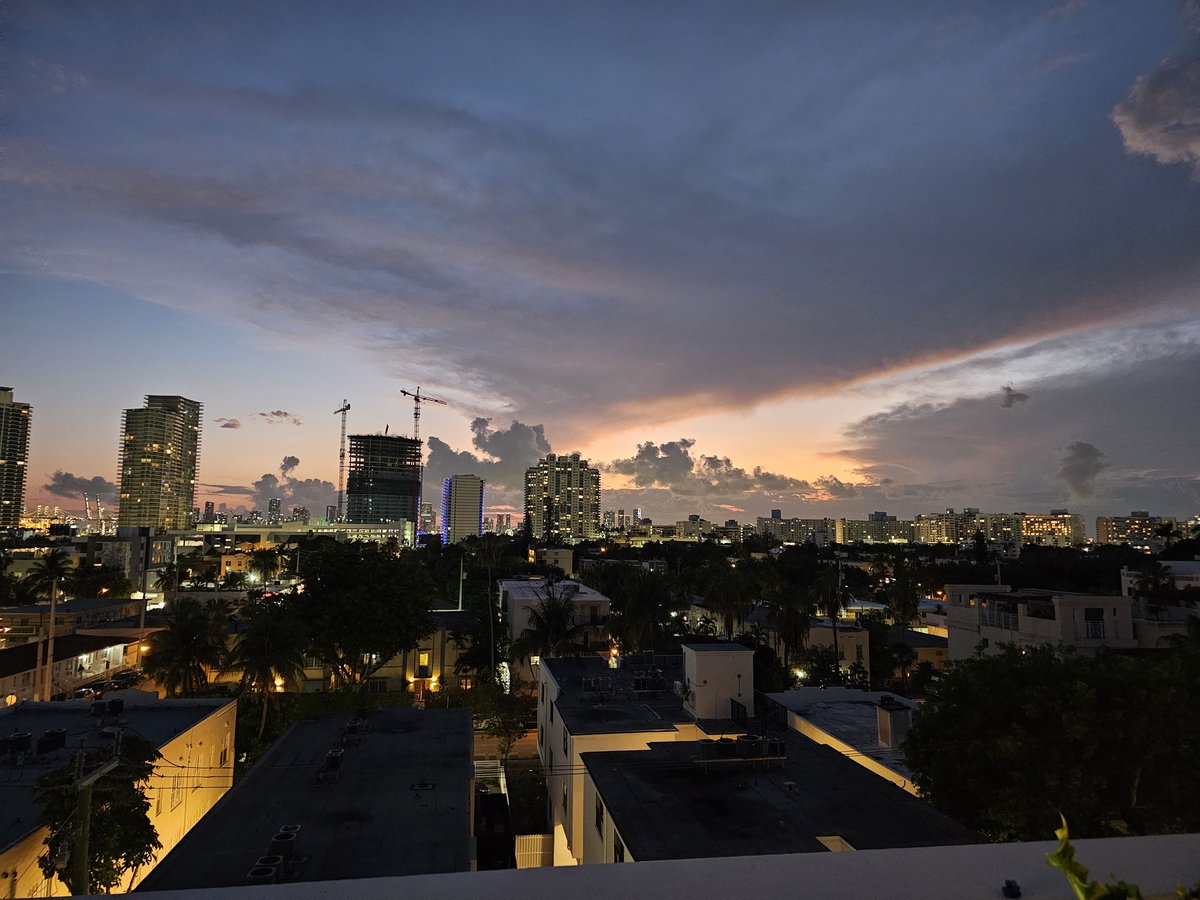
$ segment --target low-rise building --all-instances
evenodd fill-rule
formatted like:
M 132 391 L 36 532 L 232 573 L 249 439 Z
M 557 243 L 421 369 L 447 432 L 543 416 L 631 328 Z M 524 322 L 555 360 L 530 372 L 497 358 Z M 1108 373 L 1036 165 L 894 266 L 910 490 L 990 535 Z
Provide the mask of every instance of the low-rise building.
M 606 624 L 611 604 L 609 598 L 589 587 L 573 580 L 550 581 L 540 578 L 506 579 L 498 581 L 501 608 L 505 611 L 507 635 L 510 642 L 518 640 L 530 626 L 532 611 L 552 593 L 557 597 L 570 596 L 575 609 L 575 623 L 583 625 L 583 641 L 588 648 L 600 653 L 607 653 L 610 646 Z M 515 672 L 523 678 L 537 682 L 534 670 L 539 660 L 532 658 L 526 662 L 516 664 Z
M 124 732 L 137 734 L 153 743 L 161 754 L 147 786 L 150 820 L 163 846 L 149 865 L 126 875 L 117 892 L 134 889 L 217 802 L 232 785 L 237 703 L 228 699 L 162 700 L 138 690 L 111 692 L 102 705 L 103 715 L 98 715 L 97 705 L 87 701 L 19 704 L 0 711 L 0 732 L 6 740 L 0 751 L 0 871 L 5 872 L 4 891 L 8 897 L 65 896 L 69 893 L 60 879 L 45 879 L 37 863 L 48 830 L 37 825 L 39 808 L 30 787 L 41 774 L 72 765 L 81 748 L 112 747 L 114 736 Z
M 66 635 L 54 640 L 51 696 L 69 695 L 78 688 L 136 666 L 138 645 L 117 637 Z M 27 643 L 0 651 L 0 704 L 34 700 L 45 695 L 46 659 L 49 652 L 49 640 Z
M 862 769 L 837 751 L 792 732 L 764 737 L 750 734 L 733 741 L 695 741 L 653 743 L 648 749 L 585 753 L 583 863 L 687 859 L 971 844 L 980 841 L 977 835 L 892 784 Z
M 142 884 L 142 891 L 207 890 L 251 884 L 313 882 L 474 870 L 474 795 L 473 734 L 468 710 L 389 708 L 363 715 L 335 714 L 296 723 L 228 794 L 223 803 L 183 840 Z M 350 898 L 358 893 L 350 883 L 339 892 Z
M 616 669 L 600 657 L 544 659 L 539 667 L 538 748 L 546 780 L 554 839 L 554 865 L 572 865 L 584 860 L 586 819 L 589 808 L 583 800 L 584 774 L 580 755 L 590 752 L 645 749 L 653 742 L 718 738 L 746 731 L 734 718 L 744 721 L 754 714 L 753 651 L 738 644 L 725 643 L 683 645 L 683 656 L 657 656 L 619 657 Z
M 1130 596 L 1093 595 L 1036 589 L 1012 590 L 1006 585 L 958 585 L 946 584 L 950 660 L 969 658 L 979 649 L 989 654 L 1007 643 L 1021 647 L 1046 646 L 1065 646 L 1088 652 L 1104 649 L 1154 649 L 1168 645 L 1173 636 L 1187 633 L 1190 610 L 1152 611 Z
M 54 635 L 60 636 L 74 633 L 80 629 L 139 615 L 145 601 L 140 599 L 116 598 L 80 598 L 56 602 L 54 612 Z M 33 641 L 38 636 L 49 636 L 51 605 L 47 602 L 32 605 L 0 608 L 0 649 Z

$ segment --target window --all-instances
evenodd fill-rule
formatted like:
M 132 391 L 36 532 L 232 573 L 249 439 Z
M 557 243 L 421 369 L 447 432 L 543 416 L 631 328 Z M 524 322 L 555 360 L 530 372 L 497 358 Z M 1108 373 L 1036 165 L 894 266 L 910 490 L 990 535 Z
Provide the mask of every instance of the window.
M 563 749 L 564 757 L 569 760 L 570 756 L 569 751 L 569 734 L 564 725 L 563 732 Z
M 473 677 L 469 676 L 459 676 L 459 689 L 464 690 L 469 690 L 473 688 Z
M 615 863 L 620 863 L 625 861 L 625 849 L 622 841 L 619 835 L 614 832 L 613 861 Z
M 862 645 L 858 644 L 855 648 L 856 654 L 856 659 L 861 662 L 864 658 L 864 654 Z
M 418 654 L 418 659 L 416 677 L 422 679 L 430 678 L 430 657 L 431 655 L 429 651 L 420 651 Z
M 568 804 L 568 789 L 566 781 L 566 777 L 564 777 L 561 794 L 561 804 L 564 817 L 566 816 Z
M 178 807 L 182 800 L 183 777 L 179 774 L 171 775 L 171 795 L 170 806 L 172 810 Z
M 219 767 L 225 767 L 228 763 L 229 738 L 226 734 L 223 739 L 222 746 L 219 757 Z
M 597 832 L 603 835 L 604 825 L 604 807 L 600 795 L 597 793 L 595 800 L 595 825 Z
M 549 719 L 550 723 L 554 723 L 554 704 L 551 702 L 549 710 Z

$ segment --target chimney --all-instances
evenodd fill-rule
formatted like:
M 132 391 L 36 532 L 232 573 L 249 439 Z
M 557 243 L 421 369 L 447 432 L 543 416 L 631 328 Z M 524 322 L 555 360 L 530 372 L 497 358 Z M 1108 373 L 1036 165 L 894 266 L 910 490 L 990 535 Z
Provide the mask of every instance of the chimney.
M 892 695 L 884 694 L 880 696 L 877 712 L 878 739 L 881 746 L 890 749 L 898 749 L 911 723 L 912 710 L 909 706 L 899 701 Z

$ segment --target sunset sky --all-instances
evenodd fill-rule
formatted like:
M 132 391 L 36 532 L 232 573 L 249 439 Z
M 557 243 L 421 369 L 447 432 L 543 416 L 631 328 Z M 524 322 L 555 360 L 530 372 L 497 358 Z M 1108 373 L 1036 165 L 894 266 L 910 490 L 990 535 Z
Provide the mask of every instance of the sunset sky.
M 1016 0 L 889 3 L 91 3 L 13 0 L 5 5 L 0 236 L 0 382 L 35 406 L 27 501 L 80 509 L 83 489 L 113 495 L 121 410 L 150 393 L 180 393 L 206 405 L 198 500 L 263 509 L 268 493 L 322 512 L 337 478 L 338 405 L 349 399 L 351 432 L 411 432 L 412 404 L 398 392 L 418 386 L 448 404 L 422 408 L 431 480 L 472 471 L 490 480 L 489 506 L 520 508 L 520 474 L 547 451 L 580 451 L 603 469 L 604 508 L 639 506 L 661 523 L 691 514 L 748 521 L 777 507 L 787 516 L 910 514 L 968 505 L 994 511 L 1200 513 L 1200 2 Z

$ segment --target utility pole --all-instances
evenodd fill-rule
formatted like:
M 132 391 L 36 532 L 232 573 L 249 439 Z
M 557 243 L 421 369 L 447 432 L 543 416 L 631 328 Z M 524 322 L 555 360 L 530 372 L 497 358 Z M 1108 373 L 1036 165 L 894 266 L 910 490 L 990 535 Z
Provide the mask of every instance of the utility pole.
M 93 787 L 100 778 L 114 770 L 120 763 L 118 738 L 113 758 L 91 773 L 78 779 L 76 783 L 77 792 L 76 825 L 74 840 L 69 863 L 75 890 L 81 893 L 90 893 L 90 835 Z M 82 764 L 82 750 L 79 764 Z
M 53 675 L 55 642 L 57 595 L 58 578 L 53 578 L 51 584 L 51 599 L 49 615 L 49 629 L 46 666 L 46 675 L 44 687 L 44 702 L 51 702 L 53 694 Z

